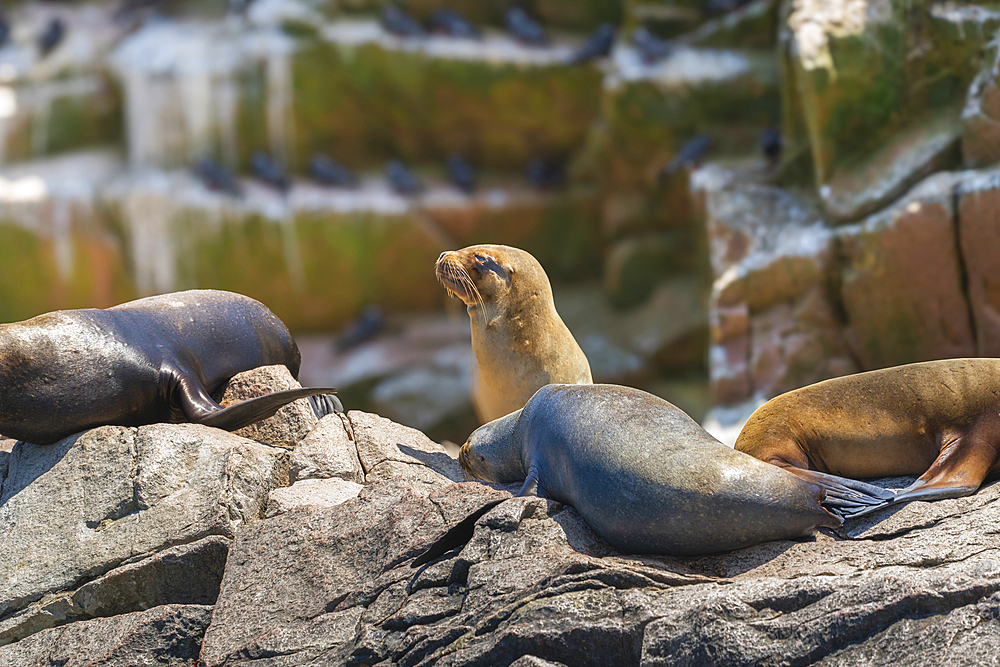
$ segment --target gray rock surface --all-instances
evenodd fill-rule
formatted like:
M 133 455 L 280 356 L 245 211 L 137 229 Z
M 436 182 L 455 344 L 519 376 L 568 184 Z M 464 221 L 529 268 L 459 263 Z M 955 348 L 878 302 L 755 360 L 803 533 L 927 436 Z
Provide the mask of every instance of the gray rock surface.
M 347 414 L 331 414 L 323 417 L 312 431 L 300 442 L 291 455 L 289 463 L 289 475 L 292 482 L 309 479 L 336 478 L 360 483 L 364 481 L 364 473 L 359 458 Z
M 22 443 L 14 447 L 0 493 L 0 613 L 9 614 L 50 593 L 76 587 L 119 566 L 175 545 L 190 543 L 213 534 L 232 537 L 238 527 L 263 517 L 269 490 L 287 484 L 287 453 L 220 430 L 193 424 L 163 424 L 132 428 L 106 426 L 72 436 L 48 447 Z
M 75 590 L 48 595 L 24 609 L 0 621 L 0 646 L 12 643 L 41 630 L 95 617 L 107 617 L 169 604 L 213 605 L 217 597 L 231 540 L 221 536 L 210 536 L 192 543 L 165 549 L 146 559 L 119 567 Z
M 237 435 L 272 446 L 291 449 L 316 426 L 318 420 L 307 399 L 300 399 L 283 407 L 273 416 L 235 431 Z M 300 388 L 301 386 L 284 365 L 273 365 L 254 369 L 237 374 L 215 392 L 215 397 L 223 407 L 251 398 L 282 390 Z
M 307 479 L 296 482 L 289 487 L 274 489 L 270 494 L 266 514 L 268 518 L 284 513 L 296 508 L 317 507 L 331 507 L 340 504 L 358 496 L 363 488 L 362 484 L 338 478 L 327 479 Z
M 0 664 L 21 667 L 141 667 L 152 666 L 175 667 L 189 667 L 197 660 L 200 642 L 211 619 L 212 607 L 199 605 L 168 605 L 108 618 L 90 620 L 40 632 L 15 644 L 0 647 Z
M 409 567 L 412 558 L 459 518 L 503 494 L 474 482 L 442 486 L 423 496 L 410 483 L 388 482 L 368 486 L 358 498 L 329 509 L 297 510 L 246 527 L 235 540 L 213 620 L 200 657 L 209 665 L 257 665 L 259 659 L 279 657 L 282 666 L 325 664 L 442 665 L 641 665 L 918 664 L 996 664 L 1000 639 L 1000 549 L 995 528 L 1000 513 L 1000 483 L 988 486 L 972 497 L 891 508 L 834 532 L 825 531 L 812 539 L 773 542 L 717 556 L 692 559 L 656 558 L 618 554 L 594 536 L 573 509 L 537 498 L 509 499 L 482 516 L 466 546 L 420 571 Z

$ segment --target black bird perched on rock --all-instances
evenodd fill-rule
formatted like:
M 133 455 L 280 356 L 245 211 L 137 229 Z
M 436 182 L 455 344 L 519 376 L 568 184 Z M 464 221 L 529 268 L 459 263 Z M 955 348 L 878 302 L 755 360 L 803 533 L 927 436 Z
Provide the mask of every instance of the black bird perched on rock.
M 388 180 L 395 191 L 402 194 L 413 194 L 422 190 L 423 186 L 418 178 L 399 160 L 394 159 L 388 162 L 386 171 Z
M 51 20 L 38 38 L 38 46 L 42 57 L 46 56 L 58 46 L 63 40 L 65 36 L 65 24 L 60 18 L 56 17 Z
M 391 4 L 383 7 L 381 18 L 382 25 L 388 32 L 401 37 L 421 37 L 425 35 L 425 31 L 419 22 L 396 5 Z
M 534 158 L 529 164 L 526 170 L 526 178 L 529 184 L 534 187 L 540 189 L 547 189 L 560 187 L 565 183 L 565 173 L 563 169 L 560 165 L 547 161 L 541 158 Z
M 258 151 L 253 154 L 251 161 L 251 166 L 253 171 L 261 180 L 284 193 L 290 188 L 290 183 L 288 175 L 282 166 L 265 153 L 261 151 Z
M 355 187 L 358 183 L 358 179 L 356 175 L 345 167 L 335 162 L 326 156 L 321 154 L 317 154 L 312 157 L 309 164 L 309 174 L 318 182 L 327 185 L 347 187 Z
M 239 182 L 233 174 L 220 165 L 207 158 L 202 158 L 195 163 L 193 170 L 196 174 L 209 189 L 226 192 L 235 196 L 242 196 L 243 190 Z
M 780 159 L 782 148 L 782 138 L 780 132 L 774 128 L 767 128 L 762 133 L 760 138 L 761 148 L 769 163 L 774 164 Z
M 505 24 L 509 32 L 518 40 L 524 43 L 534 45 L 545 45 L 549 43 L 549 37 L 539 23 L 533 19 L 522 9 L 518 7 L 511 7 L 505 15 Z
M 452 182 L 465 192 L 470 194 L 476 190 L 476 174 L 474 170 L 464 159 L 461 155 L 454 154 L 449 157 L 447 164 L 448 172 Z
M 598 57 L 606 56 L 609 54 L 614 42 L 616 31 L 616 27 L 610 23 L 605 23 L 600 26 L 597 29 L 577 51 L 571 56 L 569 62 L 573 64 L 583 63 Z
M 633 44 L 639 53 L 642 60 L 647 64 L 651 64 L 669 55 L 673 49 L 669 44 L 656 36 L 645 27 L 639 26 L 633 33 Z
M 699 166 L 701 161 L 705 154 L 712 145 L 713 141 L 709 135 L 699 135 L 684 144 L 673 160 L 661 170 L 660 175 L 661 179 L 667 178 L 681 169 L 695 167 Z
M 369 304 L 362 311 L 359 317 L 353 322 L 348 325 L 336 339 L 335 346 L 338 352 L 344 352 L 377 336 L 385 326 L 385 318 L 382 308 L 375 304 Z
M 431 16 L 430 23 L 432 31 L 458 38 L 463 38 L 476 39 L 480 37 L 480 30 L 468 21 L 456 11 L 443 9 L 437 11 Z

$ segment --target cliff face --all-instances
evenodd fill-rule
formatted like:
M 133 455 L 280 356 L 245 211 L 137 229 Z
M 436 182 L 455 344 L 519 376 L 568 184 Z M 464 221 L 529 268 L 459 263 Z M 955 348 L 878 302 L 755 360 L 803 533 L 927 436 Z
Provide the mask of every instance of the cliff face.
M 704 558 L 676 559 L 617 553 L 595 536 L 572 508 L 465 480 L 455 461 L 420 432 L 360 411 L 325 416 L 303 436 L 295 404 L 256 433 L 268 444 L 195 424 L 96 428 L 47 447 L 7 442 L 1 459 L 0 664 L 9 665 L 481 665 L 926 664 L 949 665 L 994 664 L 1000 647 L 1000 543 L 996 540 L 1000 485 L 992 484 L 970 498 L 900 506 L 801 541 L 780 541 Z M 504 501 L 480 518 L 468 543 L 423 570 L 410 567 L 413 560 L 455 523 L 494 500 Z M 261 390 L 288 384 L 278 371 L 254 370 L 233 385 Z

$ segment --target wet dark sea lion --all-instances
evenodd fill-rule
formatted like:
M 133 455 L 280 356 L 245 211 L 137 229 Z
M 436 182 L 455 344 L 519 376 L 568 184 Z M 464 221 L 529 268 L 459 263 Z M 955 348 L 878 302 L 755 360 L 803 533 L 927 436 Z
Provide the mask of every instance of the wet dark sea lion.
M 0 325 L 0 434 L 38 444 L 49 444 L 80 431 L 101 425 L 133 426 L 163 422 L 194 422 L 232 431 L 270 416 L 287 403 L 300 398 L 335 392 L 328 388 L 305 388 L 282 391 L 244 401 L 223 409 L 209 394 L 237 373 L 261 366 L 283 364 L 296 377 L 300 366 L 300 353 L 286 326 L 260 302 L 239 294 L 209 290 L 195 290 L 140 299 L 104 310 L 96 309 L 56 311 L 21 322 Z
M 1000 473 L 1000 359 L 972 358 L 917 363 L 827 380 L 780 395 L 759 408 L 749 419 L 736 442 L 736 449 L 786 469 L 809 481 L 817 471 L 856 479 L 920 474 L 915 483 L 896 494 L 890 503 L 960 497 L 974 493 L 988 475 Z
M 550 383 L 588 384 L 592 382 L 590 367 L 585 355 L 555 309 L 550 283 L 541 265 L 531 254 L 521 249 L 499 245 L 479 245 L 442 253 L 436 264 L 436 275 L 447 290 L 466 304 L 472 331 L 472 345 L 476 360 L 473 384 L 473 398 L 478 416 L 484 423 L 508 414 L 522 407 L 540 387 Z
M 880 489 L 828 476 L 814 484 L 732 449 L 714 439 L 686 414 L 663 399 L 631 387 L 600 385 L 552 385 L 541 388 L 522 409 L 477 429 L 460 450 L 459 460 L 464 471 L 487 482 L 508 483 L 525 481 L 520 495 L 534 494 L 571 505 L 597 534 L 622 552 L 699 555 L 731 550 L 770 540 L 799 537 L 819 527 L 839 527 L 842 520 L 830 512 L 857 502 L 879 502 Z

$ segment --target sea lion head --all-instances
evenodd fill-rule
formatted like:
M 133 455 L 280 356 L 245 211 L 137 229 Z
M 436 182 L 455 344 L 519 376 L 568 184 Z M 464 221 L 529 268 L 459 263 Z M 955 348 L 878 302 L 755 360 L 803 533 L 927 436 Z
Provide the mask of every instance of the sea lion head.
M 443 252 L 438 258 L 435 268 L 438 279 L 450 293 L 465 302 L 471 315 L 479 311 L 488 319 L 499 312 L 508 312 L 511 304 L 517 304 L 518 309 L 533 301 L 544 303 L 551 302 L 551 287 L 543 269 L 539 263 L 530 253 L 514 247 L 499 245 L 475 245 L 460 250 Z
M 470 435 L 468 441 L 460 448 L 458 460 L 463 470 L 476 479 L 497 483 L 512 483 L 524 481 L 527 473 L 516 428 L 523 410 L 518 410 L 503 417 L 494 420 L 480 427 Z

